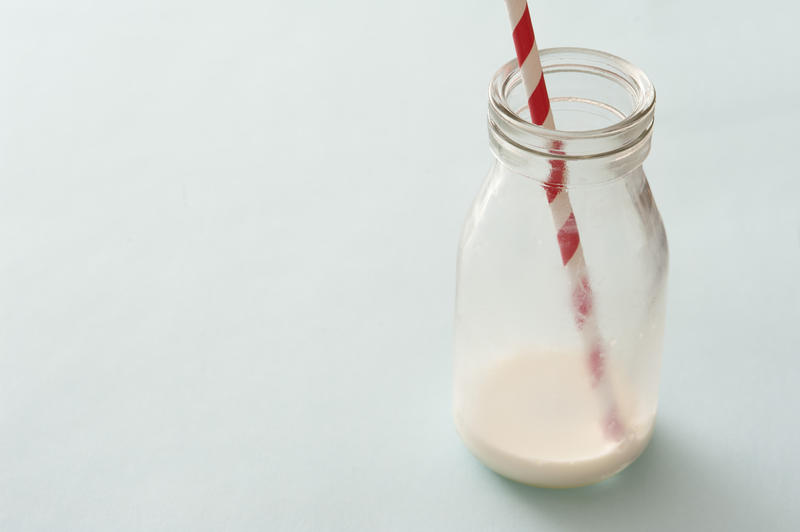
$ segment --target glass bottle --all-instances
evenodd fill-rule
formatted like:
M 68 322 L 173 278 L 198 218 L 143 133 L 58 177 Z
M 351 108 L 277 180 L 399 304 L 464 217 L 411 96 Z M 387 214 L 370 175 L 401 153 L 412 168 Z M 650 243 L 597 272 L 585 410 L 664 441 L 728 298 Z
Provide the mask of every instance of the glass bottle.
M 642 165 L 649 151 L 654 120 L 655 90 L 643 72 L 622 58 L 589 49 L 563 48 L 540 51 L 557 132 L 530 124 L 524 91 L 515 61 L 507 62 L 492 79 L 489 97 L 489 140 L 495 161 L 465 222 L 459 247 L 455 325 L 454 414 L 459 434 L 473 454 L 498 473 L 524 483 L 548 487 L 569 487 L 595 483 L 625 468 L 644 450 L 651 436 L 655 418 L 664 322 L 668 255 L 666 235 Z M 565 258 L 565 242 L 577 235 L 580 245 L 568 262 Z M 565 204 L 574 215 L 572 226 L 565 222 Z

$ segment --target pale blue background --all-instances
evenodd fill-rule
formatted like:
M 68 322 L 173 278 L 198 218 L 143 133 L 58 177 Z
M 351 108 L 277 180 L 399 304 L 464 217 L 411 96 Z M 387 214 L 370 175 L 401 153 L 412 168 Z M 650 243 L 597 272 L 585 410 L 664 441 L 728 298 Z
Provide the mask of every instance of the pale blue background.
M 797 128 L 800 118 L 796 9 L 786 2 L 540 1 L 532 7 L 541 46 L 591 46 L 624 56 L 647 71 L 659 91 L 655 143 L 646 167 L 671 240 L 672 265 L 660 411 L 655 438 L 647 453 L 623 475 L 594 488 L 550 492 L 513 484 L 487 471 L 465 451 L 450 419 L 450 364 L 455 254 L 460 225 L 488 166 L 485 89 L 494 70 L 514 54 L 502 2 L 361 2 L 55 1 L 7 0 L 0 5 L 0 529 L 4 531 L 255 530 L 753 531 L 800 530 L 800 224 Z

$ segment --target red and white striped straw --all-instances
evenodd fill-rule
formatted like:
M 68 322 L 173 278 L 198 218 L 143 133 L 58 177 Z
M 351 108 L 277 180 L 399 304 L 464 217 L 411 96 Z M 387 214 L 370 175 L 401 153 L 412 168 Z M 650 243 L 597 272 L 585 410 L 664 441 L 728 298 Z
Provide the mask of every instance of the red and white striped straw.
M 602 403 L 604 414 L 602 422 L 604 431 L 608 437 L 619 441 L 624 435 L 625 429 L 621 419 L 613 391 L 605 375 L 605 362 L 604 345 L 593 309 L 593 299 L 576 220 L 568 194 L 562 187 L 565 181 L 566 168 L 564 159 L 551 159 L 548 179 L 544 187 L 557 233 L 557 237 L 563 264 L 567 269 L 572 287 L 572 305 L 575 322 L 581 334 L 585 349 L 592 382 Z M 530 16 L 526 0 L 505 0 L 511 24 L 519 67 L 525 88 L 532 123 L 556 130 Z M 551 152 L 555 155 L 560 154 L 561 143 L 555 142 Z

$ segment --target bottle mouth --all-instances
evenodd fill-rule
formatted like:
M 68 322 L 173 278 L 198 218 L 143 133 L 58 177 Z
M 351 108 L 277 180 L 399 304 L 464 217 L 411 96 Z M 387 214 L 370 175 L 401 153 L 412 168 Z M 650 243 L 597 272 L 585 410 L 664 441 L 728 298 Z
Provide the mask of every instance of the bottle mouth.
M 579 48 L 552 48 L 539 51 L 557 130 L 548 129 L 530 122 L 522 79 L 515 60 L 507 62 L 496 73 L 490 86 L 489 97 L 489 126 L 493 144 L 508 143 L 518 157 L 527 154 L 568 160 L 612 157 L 649 140 L 653 126 L 655 103 L 655 89 L 643 71 L 622 58 L 601 51 Z

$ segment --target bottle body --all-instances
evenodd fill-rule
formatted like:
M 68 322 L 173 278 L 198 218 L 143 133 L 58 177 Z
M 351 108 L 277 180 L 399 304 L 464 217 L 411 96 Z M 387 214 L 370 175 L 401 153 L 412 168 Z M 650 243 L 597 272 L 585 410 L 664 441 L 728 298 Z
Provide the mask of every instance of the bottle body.
M 668 254 L 664 228 L 641 163 L 649 147 L 651 125 L 646 134 L 614 155 L 603 152 L 590 163 L 585 155 L 570 157 L 569 142 L 551 144 L 564 148 L 545 153 L 534 149 L 511 158 L 505 150 L 519 147 L 496 146 L 512 135 L 494 138 L 496 159 L 466 221 L 459 246 L 455 329 L 454 412 L 457 428 L 468 448 L 490 468 L 516 481 L 548 487 L 569 487 L 593 483 L 616 473 L 634 460 L 645 448 L 652 433 L 656 411 L 665 308 Z M 564 254 L 565 237 L 558 203 L 568 203 L 578 244 L 569 261 Z M 553 168 L 563 169 L 565 180 L 555 189 L 551 185 Z M 543 50 L 543 62 L 547 69 L 548 52 Z M 553 106 L 558 121 L 558 105 Z

